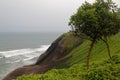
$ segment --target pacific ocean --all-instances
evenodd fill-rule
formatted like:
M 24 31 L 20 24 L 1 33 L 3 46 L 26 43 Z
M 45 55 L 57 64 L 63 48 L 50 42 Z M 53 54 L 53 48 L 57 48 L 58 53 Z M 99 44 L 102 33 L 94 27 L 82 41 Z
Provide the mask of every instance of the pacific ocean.
M 39 56 L 47 49 L 54 40 L 62 34 L 62 32 L 1 32 L 0 35 L 0 80 L 10 72 L 15 69 L 24 65 L 34 64 Z

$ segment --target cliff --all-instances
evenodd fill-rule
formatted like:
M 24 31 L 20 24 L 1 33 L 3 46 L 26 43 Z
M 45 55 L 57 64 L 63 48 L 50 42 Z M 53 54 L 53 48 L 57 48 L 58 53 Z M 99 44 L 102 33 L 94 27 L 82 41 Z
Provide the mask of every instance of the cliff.
M 95 44 L 93 49 L 92 52 L 90 60 L 90 69 L 88 70 L 86 70 L 86 58 L 88 51 L 89 47 L 91 43 L 89 40 L 84 40 L 82 44 L 81 44 L 77 47 L 76 47 L 69 52 L 71 53 L 67 53 L 67 55 L 62 58 L 57 63 L 54 67 L 57 68 L 62 68 L 60 69 L 54 69 L 50 70 L 43 74 L 24 75 L 17 78 L 17 80 L 109 80 L 120 80 L 120 36 L 119 34 L 115 34 L 117 35 L 110 37 L 109 41 L 108 41 L 110 46 L 111 56 L 112 54 L 112 58 L 110 61 L 108 54 L 106 46 L 104 42 L 102 41 L 100 41 Z M 68 67 L 69 65 L 69 68 L 65 68 L 63 67 Z M 71 36 L 70 37 L 71 39 Z
M 71 56 L 67 56 L 71 51 L 82 43 L 82 39 L 74 36 L 72 32 L 68 32 L 70 33 L 66 33 L 61 36 L 53 42 L 49 48 L 41 55 L 40 56 L 35 64 L 27 65 L 20 68 L 16 69 L 7 75 L 3 80 L 10 80 L 15 79 L 19 76 L 23 75 L 24 74 L 28 75 L 31 74 L 39 74 L 44 73 L 51 69 L 56 68 L 58 68 L 55 66 L 59 65 L 59 61 L 60 62 L 70 57 Z

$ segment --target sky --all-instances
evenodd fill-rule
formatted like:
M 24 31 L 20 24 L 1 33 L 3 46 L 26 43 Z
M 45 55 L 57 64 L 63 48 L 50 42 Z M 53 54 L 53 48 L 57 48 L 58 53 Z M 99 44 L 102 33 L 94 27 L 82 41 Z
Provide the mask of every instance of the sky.
M 85 0 L 0 0 L 0 32 L 65 32 L 70 30 L 69 26 L 68 25 L 69 19 L 72 14 L 75 13 L 78 8 Z M 120 5 L 119 0 L 112 0 L 115 2 L 119 5 Z M 89 2 L 93 2 L 95 0 L 86 0 Z

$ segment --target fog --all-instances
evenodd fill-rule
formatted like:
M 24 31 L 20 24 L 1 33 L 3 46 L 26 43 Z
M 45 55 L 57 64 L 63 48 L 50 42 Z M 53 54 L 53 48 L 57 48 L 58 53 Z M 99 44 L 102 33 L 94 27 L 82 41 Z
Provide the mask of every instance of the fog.
M 68 25 L 69 19 L 70 17 L 76 10 L 85 0 L 0 0 L 0 32 L 64 32 L 69 30 L 70 29 Z M 89 2 L 93 2 L 95 0 L 86 0 Z M 119 1 L 117 0 L 112 0 L 118 3 L 120 5 Z

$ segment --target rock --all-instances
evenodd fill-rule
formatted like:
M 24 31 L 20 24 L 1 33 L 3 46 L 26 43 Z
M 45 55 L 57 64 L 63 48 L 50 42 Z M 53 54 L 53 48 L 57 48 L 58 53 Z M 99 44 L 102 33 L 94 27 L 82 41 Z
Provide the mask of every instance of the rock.
M 64 59 L 65 56 L 70 53 L 71 50 L 75 48 L 82 43 L 82 39 L 74 36 L 71 32 L 67 33 L 66 33 L 61 36 L 51 44 L 51 46 L 41 55 L 40 56 L 35 64 L 31 65 L 24 66 L 20 68 L 16 69 L 7 75 L 3 80 L 10 80 L 15 79 L 19 76 L 23 75 L 24 74 L 28 75 L 29 74 L 41 74 L 46 72 L 51 69 L 53 69 L 56 64 L 57 63 L 61 60 Z

